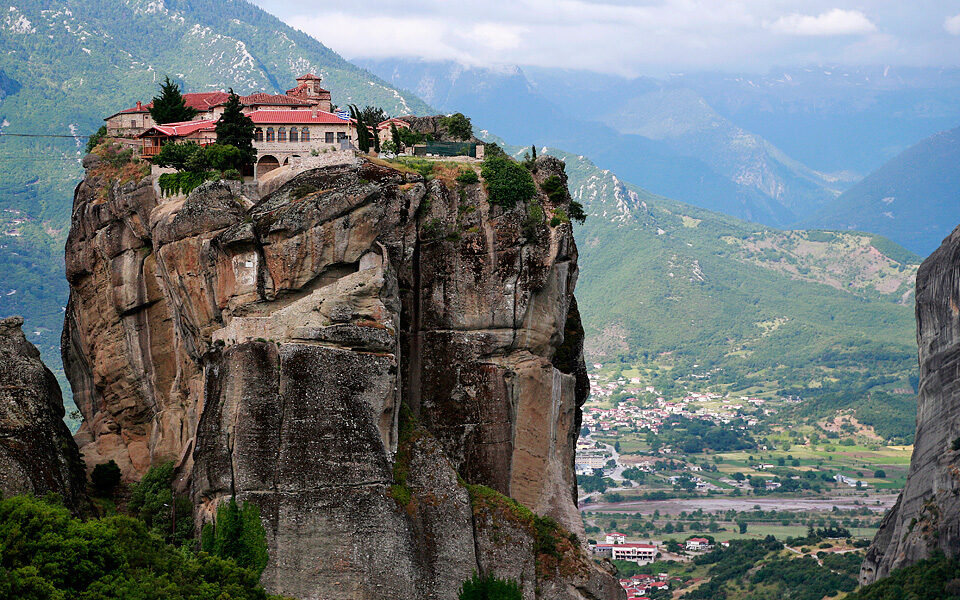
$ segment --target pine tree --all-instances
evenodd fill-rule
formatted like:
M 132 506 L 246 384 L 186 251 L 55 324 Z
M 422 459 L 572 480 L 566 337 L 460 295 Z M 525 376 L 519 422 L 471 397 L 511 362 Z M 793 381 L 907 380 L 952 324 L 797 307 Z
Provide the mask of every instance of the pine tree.
M 150 110 L 150 115 L 157 124 L 188 121 L 194 118 L 197 112 L 194 108 L 186 106 L 185 100 L 178 85 L 171 81 L 169 77 L 165 77 L 164 82 L 160 84 L 160 95 L 152 99 L 152 106 Z
M 229 98 L 224 107 L 224 111 L 216 125 L 217 143 L 234 146 L 241 151 L 240 164 L 233 166 L 238 169 L 243 165 L 255 163 L 257 152 L 253 145 L 255 126 L 252 120 L 242 112 L 242 105 L 239 97 L 231 89 Z

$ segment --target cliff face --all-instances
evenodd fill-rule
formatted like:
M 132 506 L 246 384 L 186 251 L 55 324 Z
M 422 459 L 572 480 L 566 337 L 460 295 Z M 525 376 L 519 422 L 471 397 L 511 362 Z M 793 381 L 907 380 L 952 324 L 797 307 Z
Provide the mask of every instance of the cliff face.
M 239 185 L 208 183 L 185 198 L 160 198 L 149 177 L 124 184 L 105 178 L 96 158 L 88 156 L 87 177 L 78 187 L 67 251 L 67 271 L 71 289 L 64 334 L 64 361 L 85 421 L 78 436 L 89 464 L 114 458 L 134 480 L 152 464 L 173 459 L 203 521 L 211 518 L 219 501 L 231 495 L 258 505 L 267 531 L 270 560 L 262 580 L 270 590 L 302 598 L 455 598 L 458 586 L 475 571 L 513 576 L 523 583 L 526 598 L 618 598 L 621 593 L 615 579 L 590 564 L 580 547 L 563 537 L 546 551 L 532 514 L 502 508 L 514 499 L 583 537 L 576 505 L 573 453 L 587 387 L 581 350 L 582 333 L 573 295 L 577 253 L 570 225 L 529 219 L 527 205 L 505 210 L 488 203 L 483 185 L 455 183 L 456 170 L 443 166 L 432 180 L 364 160 L 300 173 L 254 205 L 241 195 Z M 540 158 L 534 179 L 565 175 L 559 160 Z M 560 207 L 543 195 L 538 200 L 548 212 Z
M 916 280 L 916 307 L 920 376 L 916 438 L 906 484 L 895 505 L 885 516 L 863 563 L 860 578 L 864 585 L 887 576 L 892 570 L 909 565 L 929 556 L 938 548 L 951 557 L 960 554 L 960 452 L 960 367 L 960 230 L 958 227 L 921 265 Z
M 75 512 L 83 512 L 87 505 L 85 490 L 85 474 L 77 446 L 63 421 L 64 411 L 60 388 L 54 376 L 41 361 L 39 352 L 25 337 L 21 330 L 23 321 L 19 316 L 0 320 L 0 491 L 2 495 L 31 494 L 39 496 L 52 492 L 59 494 L 68 508 Z

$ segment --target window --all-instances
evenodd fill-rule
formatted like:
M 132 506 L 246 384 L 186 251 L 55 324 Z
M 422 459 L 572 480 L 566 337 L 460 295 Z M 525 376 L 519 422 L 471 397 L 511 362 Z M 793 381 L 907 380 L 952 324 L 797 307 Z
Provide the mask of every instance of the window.
M 278 128 L 278 134 L 277 141 L 280 142 L 286 142 L 287 140 L 286 133 L 286 129 L 285 127 L 282 127 Z
M 275 141 L 275 133 L 273 128 L 272 127 L 268 127 L 266 131 L 266 140 L 267 142 L 271 142 Z
M 292 142 L 297 142 L 298 140 L 298 130 L 295 126 L 290 129 L 289 137 L 289 141 Z
M 264 137 L 262 128 L 256 128 L 254 134 L 254 141 L 258 142 L 262 142 Z
M 329 131 L 325 133 L 325 142 L 328 143 L 334 143 L 334 132 L 329 132 Z
M 343 139 L 348 139 L 348 136 L 346 132 L 337 132 L 337 140 L 340 141 L 345 140 Z
M 137 126 L 136 120 L 131 120 L 130 123 L 130 127 L 132 128 L 136 128 Z
M 305 142 L 309 142 L 310 140 L 310 132 L 308 128 L 304 126 L 301 130 L 301 141 Z

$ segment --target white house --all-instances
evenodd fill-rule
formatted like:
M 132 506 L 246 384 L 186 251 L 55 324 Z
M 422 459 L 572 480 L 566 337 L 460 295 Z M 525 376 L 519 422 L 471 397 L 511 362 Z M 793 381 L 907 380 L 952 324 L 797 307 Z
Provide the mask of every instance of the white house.
M 626 542 L 626 535 L 618 532 L 612 532 L 607 534 L 605 540 L 607 544 L 622 544 Z
M 686 540 L 685 547 L 688 550 L 697 551 L 705 549 L 710 545 L 708 539 L 704 538 L 691 538 Z

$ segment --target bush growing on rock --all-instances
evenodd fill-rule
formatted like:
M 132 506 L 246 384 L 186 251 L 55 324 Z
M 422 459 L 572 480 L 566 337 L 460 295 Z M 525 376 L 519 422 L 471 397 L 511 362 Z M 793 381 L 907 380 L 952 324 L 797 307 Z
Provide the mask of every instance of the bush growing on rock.
M 504 156 L 494 156 L 485 159 L 482 166 L 481 173 L 486 183 L 490 203 L 506 209 L 513 208 L 518 202 L 527 202 L 536 195 L 536 187 L 530 172 L 520 164 Z
M 518 584 L 514 580 L 500 579 L 496 578 L 492 575 L 481 576 L 475 573 L 472 578 L 463 583 L 457 600 L 521 600 L 522 592 Z
M 265 530 L 261 522 L 258 508 L 253 504 L 245 502 L 241 505 L 233 497 L 219 505 L 215 522 L 204 525 L 202 532 L 201 549 L 213 555 L 233 561 L 242 568 L 249 569 L 259 576 L 265 567 L 268 559 Z

